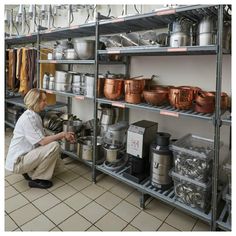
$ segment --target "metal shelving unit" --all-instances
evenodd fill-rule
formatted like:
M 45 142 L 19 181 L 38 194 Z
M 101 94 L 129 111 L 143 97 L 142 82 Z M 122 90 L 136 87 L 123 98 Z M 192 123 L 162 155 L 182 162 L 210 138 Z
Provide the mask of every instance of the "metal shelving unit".
M 174 21 L 176 17 L 185 16 L 197 23 L 203 16 L 214 15 L 218 20 L 218 30 L 217 45 L 201 46 L 190 46 L 174 48 L 166 47 L 146 46 L 124 47 L 110 48 L 106 50 L 98 50 L 98 55 L 107 55 L 114 54 L 130 56 L 150 56 L 154 55 L 158 56 L 187 55 L 216 55 L 217 59 L 216 68 L 217 66 L 216 77 L 216 100 L 217 108 L 214 114 L 204 114 L 195 112 L 191 110 L 186 111 L 175 109 L 170 106 L 152 106 L 144 103 L 138 104 L 133 104 L 127 103 L 122 100 L 118 101 L 113 101 L 103 98 L 96 98 L 97 103 L 104 103 L 123 108 L 142 109 L 166 115 L 178 117 L 189 117 L 208 121 L 212 121 L 215 129 L 214 148 L 215 152 L 214 154 L 213 183 L 213 187 L 212 191 L 213 197 L 211 210 L 205 213 L 192 208 L 175 200 L 175 195 L 172 188 L 166 191 L 157 190 L 150 184 L 150 180 L 139 184 L 129 180 L 122 175 L 130 167 L 126 166 L 115 171 L 107 168 L 104 164 L 100 165 L 96 165 L 96 169 L 113 177 L 139 190 L 141 193 L 150 195 L 176 207 L 188 213 L 201 219 L 211 225 L 211 230 L 216 230 L 216 223 L 218 210 L 217 205 L 218 162 L 219 162 L 220 138 L 220 125 L 231 125 L 231 119 L 229 114 L 221 114 L 220 105 L 221 84 L 222 66 L 222 53 L 227 54 L 231 52 L 222 49 L 223 18 L 229 21 L 230 17 L 225 10 L 222 5 L 215 6 L 211 5 L 193 5 L 191 6 L 181 7 L 174 9 L 163 9 L 150 13 L 139 15 L 127 16 L 115 19 L 99 21 L 98 35 L 109 34 L 116 34 L 120 33 L 165 28 L 170 23 Z M 143 206 L 145 201 L 144 196 L 140 202 Z
M 102 164 L 95 164 L 96 156 L 96 148 L 94 151 L 93 162 L 89 162 L 82 160 L 74 153 L 63 150 L 63 153 L 92 167 L 92 178 L 96 183 L 96 171 L 100 171 L 113 177 L 139 190 L 143 195 L 147 194 L 180 209 L 185 212 L 199 218 L 212 225 L 212 230 L 215 230 L 217 226 L 225 230 L 231 230 L 226 226 L 225 217 L 225 211 L 223 210 L 219 219 L 216 222 L 217 205 L 217 178 L 219 154 L 216 153 L 219 151 L 220 128 L 221 124 L 231 126 L 231 119 L 230 114 L 220 114 L 220 103 L 222 64 L 222 53 L 230 53 L 222 49 L 222 40 L 223 18 L 230 21 L 230 17 L 222 6 L 212 5 L 193 5 L 176 8 L 165 8 L 154 11 L 150 13 L 128 16 L 112 19 L 106 19 L 99 14 L 96 21 L 90 23 L 52 30 L 41 30 L 37 33 L 14 37 L 5 38 L 5 44 L 12 45 L 26 43 L 36 43 L 39 45 L 41 41 L 47 41 L 58 40 L 67 38 L 95 36 L 96 42 L 96 53 L 95 60 L 39 60 L 38 63 L 73 64 L 95 65 L 95 77 L 98 81 L 99 64 L 124 64 L 126 67 L 126 75 L 129 75 L 129 63 L 121 62 L 113 62 L 99 61 L 99 56 L 114 54 L 121 54 L 128 58 L 131 56 L 150 56 L 154 55 L 158 56 L 187 55 L 217 55 L 216 90 L 216 100 L 217 108 L 214 115 L 198 113 L 191 110 L 186 111 L 175 109 L 169 106 L 153 106 L 142 103 L 137 105 L 127 103 L 123 101 L 112 101 L 102 98 L 97 98 L 96 92 L 94 94 L 94 98 L 89 98 L 94 100 L 94 117 L 97 118 L 97 107 L 99 103 L 104 103 L 123 108 L 138 109 L 142 109 L 168 116 L 183 117 L 189 117 L 209 121 L 213 121 L 215 128 L 215 149 L 213 177 L 214 182 L 212 193 L 216 195 L 213 201 L 213 205 L 211 211 L 204 213 L 189 207 L 176 201 L 173 188 L 165 191 L 158 190 L 151 185 L 149 178 L 139 184 L 129 180 L 123 176 L 123 172 L 131 167 L 127 166 L 119 170 L 113 171 L 108 169 Z M 213 15 L 218 18 L 219 23 L 218 28 L 220 33 L 218 38 L 217 45 L 203 46 L 189 46 L 176 48 L 149 46 L 143 46 L 120 48 L 110 48 L 106 50 L 98 50 L 99 35 L 123 33 L 133 31 L 137 31 L 166 28 L 169 23 L 174 21 L 176 17 L 187 17 L 197 23 L 202 17 L 207 15 Z M 71 105 L 71 98 L 82 100 L 86 98 L 84 96 L 50 90 L 44 90 L 47 92 L 68 97 L 68 105 Z M 22 101 L 9 99 L 5 101 L 23 107 Z M 94 144 L 96 144 L 97 124 L 97 119 L 94 119 Z M 94 91 L 96 91 L 97 83 L 95 81 L 94 86 Z M 144 207 L 144 198 L 142 201 Z

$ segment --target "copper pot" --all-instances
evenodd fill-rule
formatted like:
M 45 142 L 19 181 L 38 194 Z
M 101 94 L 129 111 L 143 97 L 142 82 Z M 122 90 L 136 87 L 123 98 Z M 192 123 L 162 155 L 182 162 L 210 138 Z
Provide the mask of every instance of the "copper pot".
M 178 109 L 180 109 L 187 110 L 192 108 L 192 104 L 194 97 L 194 90 L 187 86 L 182 86 L 180 87 L 173 87 L 169 89 L 169 101 L 172 106 Z
M 215 98 L 214 94 L 210 93 L 211 92 L 199 91 L 195 98 L 195 102 L 194 109 L 196 112 L 205 113 L 213 113 L 215 108 L 214 109 L 215 102 Z
M 103 97 L 104 93 L 104 88 L 105 78 L 104 77 L 100 77 L 99 79 L 98 77 L 97 84 L 97 97 Z
M 198 93 L 198 92 L 202 91 L 201 88 L 197 87 L 189 86 L 180 86 L 180 88 L 184 89 L 191 90 L 193 94 L 193 98 L 195 98 Z
M 136 104 L 141 103 L 142 99 L 142 94 L 138 94 L 138 93 L 136 94 L 125 94 L 125 101 L 129 103 Z
M 158 89 L 169 91 L 170 88 L 175 86 L 170 86 L 156 85 L 151 85 L 150 88 L 150 90 L 160 90 Z
M 200 91 L 196 97 L 195 100 L 195 104 L 194 109 L 196 112 L 209 113 L 213 113 L 215 110 L 215 92 L 212 92 Z M 228 106 L 228 96 L 226 93 L 222 92 L 221 95 L 221 108 L 222 110 L 226 110 Z
M 197 103 L 196 102 L 194 106 L 194 110 L 195 112 L 204 113 L 213 113 L 214 111 L 214 104 L 208 103 L 204 103 L 206 104 L 201 105 Z
M 146 102 L 152 105 L 158 106 L 162 105 L 167 102 L 168 102 L 168 95 L 169 91 L 166 89 L 162 89 L 158 88 L 160 89 L 151 90 L 147 90 L 143 91 L 143 95 Z
M 125 80 L 125 101 L 129 103 L 133 103 L 136 104 L 141 102 L 142 98 L 142 94 L 144 87 L 144 80 L 140 79 L 128 79 L 130 80 Z
M 111 79 L 105 79 L 104 90 L 104 94 L 106 98 L 113 100 L 117 100 L 121 98 L 123 94 L 123 87 L 124 83 L 123 79 L 117 79 L 113 78 Z
M 145 81 L 142 79 L 134 79 L 132 80 L 125 80 L 125 94 L 141 94 L 143 92 Z

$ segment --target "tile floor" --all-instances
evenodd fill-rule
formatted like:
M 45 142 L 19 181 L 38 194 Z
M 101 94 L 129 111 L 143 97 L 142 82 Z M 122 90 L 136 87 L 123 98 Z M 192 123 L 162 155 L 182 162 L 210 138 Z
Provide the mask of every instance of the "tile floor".
M 57 166 L 53 180 L 54 186 L 48 189 L 30 189 L 22 176 L 5 171 L 5 231 L 209 231 L 210 227 L 207 224 L 153 198 L 149 198 L 145 209 L 141 209 L 139 205 L 139 193 L 134 189 L 116 180 L 109 176 L 103 174 L 98 177 L 97 185 L 91 182 L 91 169 L 83 164 L 68 157 L 62 160 L 60 165 Z M 12 129 L 6 129 L 5 136 L 5 154 L 6 154 L 12 135 Z

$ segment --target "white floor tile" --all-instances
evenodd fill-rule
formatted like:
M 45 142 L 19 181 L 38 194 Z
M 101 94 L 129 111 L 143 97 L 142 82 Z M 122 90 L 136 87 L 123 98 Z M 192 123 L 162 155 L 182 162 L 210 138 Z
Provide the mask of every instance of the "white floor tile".
M 106 192 L 95 200 L 98 203 L 107 209 L 111 210 L 113 208 L 117 205 L 122 201 L 122 199 L 115 195 L 107 191 L 108 192 Z
M 142 212 L 133 219 L 134 220 L 130 222 L 131 225 L 137 228 L 142 231 L 155 231 L 159 228 L 162 223 L 162 221 L 142 211 Z
M 112 209 L 112 212 L 117 215 L 123 219 L 127 222 L 129 222 L 133 219 L 134 219 L 135 215 L 136 217 L 140 211 L 140 209 L 136 207 L 125 201 L 122 201 L 122 202 L 118 204 L 115 208 Z
M 50 193 L 47 194 L 40 198 L 32 202 L 40 211 L 44 212 L 48 210 L 61 202 L 59 199 L 52 194 Z
M 167 217 L 168 218 L 164 221 L 168 224 L 182 231 L 191 231 L 196 222 L 196 219 L 191 216 L 176 209 Z
M 104 216 L 104 215 L 109 211 L 105 209 L 105 208 L 94 202 L 92 202 L 79 211 L 79 215 L 80 214 L 88 220 L 93 223 L 94 223 Z
M 65 204 L 63 203 L 61 203 L 59 204 L 45 212 L 44 214 L 52 221 L 56 224 L 56 225 L 61 223 L 67 219 L 69 217 L 75 213 L 75 211 L 73 210 Z
M 6 188 L 5 186 L 5 199 L 7 199 L 16 195 L 19 193 L 15 188 L 11 186 L 7 186 Z
M 43 215 L 39 215 L 39 216 L 30 221 L 22 226 L 21 227 L 22 230 L 25 231 L 48 231 L 52 230 L 55 226 L 48 218 Z
M 75 194 L 64 201 L 64 202 L 72 208 L 77 211 L 81 209 L 90 203 L 92 200 L 83 194 L 79 192 Z
M 51 192 L 53 194 L 59 198 L 60 200 L 64 200 L 75 194 L 77 192 L 74 188 L 67 184 L 65 185 L 64 185 L 58 188 Z
M 5 217 L 5 231 L 13 231 L 17 229 L 18 227 L 16 223 L 7 215 Z
M 92 224 L 83 217 L 80 215 L 76 213 L 65 220 L 65 221 L 58 225 L 59 228 L 63 231 L 84 231 L 89 228 Z
M 127 224 L 127 222 L 126 222 L 111 212 L 110 212 L 96 222 L 95 226 L 96 226 L 103 231 L 121 231 Z
M 10 198 L 5 201 L 5 209 L 7 213 L 9 213 L 29 203 L 29 201 L 24 197 L 20 194 L 19 194 L 17 195 L 16 195 Z
M 41 213 L 36 207 L 31 204 L 28 204 L 20 208 L 9 214 L 12 219 L 17 223 L 17 225 L 21 226 L 26 223 L 30 221 L 41 214 Z

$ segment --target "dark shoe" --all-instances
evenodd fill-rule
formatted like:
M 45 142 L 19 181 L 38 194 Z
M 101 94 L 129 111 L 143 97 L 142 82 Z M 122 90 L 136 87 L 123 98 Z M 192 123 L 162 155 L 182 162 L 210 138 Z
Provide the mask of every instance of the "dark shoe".
M 30 177 L 27 173 L 23 173 L 25 174 L 22 174 L 25 179 L 29 181 L 30 180 L 32 180 Z
M 48 180 L 36 179 L 37 180 L 32 180 L 28 182 L 29 187 L 34 188 L 38 188 L 45 189 L 49 188 L 53 186 L 53 183 L 52 182 Z

